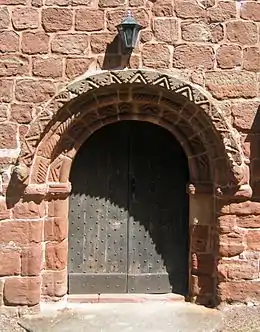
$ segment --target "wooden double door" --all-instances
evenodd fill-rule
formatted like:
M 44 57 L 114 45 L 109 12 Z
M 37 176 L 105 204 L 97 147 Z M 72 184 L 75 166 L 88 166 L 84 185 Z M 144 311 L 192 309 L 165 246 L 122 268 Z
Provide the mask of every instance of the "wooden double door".
M 188 198 L 186 192 L 186 184 L 188 180 L 188 169 L 186 157 L 181 147 L 172 134 L 160 127 L 146 122 L 122 121 L 102 128 L 91 136 L 79 150 L 72 167 L 71 174 L 72 192 L 70 196 L 69 217 L 69 261 L 68 265 L 69 293 L 167 293 L 186 294 L 188 279 L 188 250 L 189 246 L 188 213 Z

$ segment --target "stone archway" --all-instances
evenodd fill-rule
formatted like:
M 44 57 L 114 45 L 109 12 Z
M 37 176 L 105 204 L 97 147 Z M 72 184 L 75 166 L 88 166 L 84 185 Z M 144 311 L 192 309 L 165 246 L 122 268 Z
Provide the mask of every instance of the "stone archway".
M 213 304 L 216 296 L 216 226 L 215 193 L 233 195 L 244 195 L 244 187 L 248 188 L 248 174 L 239 140 L 210 96 L 199 88 L 164 73 L 151 70 L 126 70 L 122 71 L 104 72 L 86 78 L 72 84 L 45 105 L 33 123 L 23 142 L 19 165 L 15 170 L 18 177 L 26 186 L 24 193 L 24 200 L 36 200 L 45 207 L 45 216 L 43 217 L 45 258 L 44 269 L 42 273 L 42 295 L 62 297 L 67 291 L 66 281 L 67 277 L 68 195 L 70 191 L 69 174 L 72 161 L 82 143 L 95 131 L 105 125 L 120 120 L 139 120 L 155 123 L 171 131 L 183 147 L 189 162 L 191 184 L 188 189 L 190 196 L 190 297 L 196 299 L 198 303 Z

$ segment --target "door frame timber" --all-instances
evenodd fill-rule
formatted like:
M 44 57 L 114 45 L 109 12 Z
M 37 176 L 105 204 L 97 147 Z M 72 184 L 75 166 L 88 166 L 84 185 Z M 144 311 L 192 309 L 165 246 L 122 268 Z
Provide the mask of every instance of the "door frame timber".
M 69 181 L 70 168 L 74 157 L 83 142 L 96 130 L 107 124 L 122 120 L 134 120 L 151 122 L 163 127 L 171 132 L 181 144 L 188 158 L 191 183 L 187 189 L 190 195 L 190 278 L 189 287 L 190 299 L 202 304 L 215 304 L 218 296 L 217 262 L 219 258 L 219 228 L 221 206 L 237 201 L 246 200 L 251 197 L 249 169 L 236 131 L 230 126 L 217 103 L 208 92 L 197 86 L 166 73 L 155 70 L 120 70 L 116 71 L 105 71 L 73 82 L 47 102 L 40 105 L 41 109 L 23 139 L 21 153 L 13 172 L 9 187 L 16 188 L 15 192 L 23 198 L 24 202 L 33 201 L 43 207 L 38 222 L 44 230 L 42 245 L 44 249 L 43 269 L 41 273 L 42 298 L 48 297 L 54 300 L 67 294 L 67 262 L 68 212 L 68 198 L 71 188 Z

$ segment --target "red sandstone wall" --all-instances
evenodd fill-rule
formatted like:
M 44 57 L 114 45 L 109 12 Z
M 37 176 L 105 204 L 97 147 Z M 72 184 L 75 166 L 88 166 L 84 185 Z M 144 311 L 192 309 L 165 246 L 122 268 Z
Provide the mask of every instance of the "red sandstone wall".
M 44 272 L 45 277 L 42 285 L 47 295 L 64 295 L 67 287 L 60 281 L 62 274 L 66 274 L 66 237 L 61 234 L 60 243 L 54 247 L 47 242 L 52 240 L 52 231 L 63 234 L 59 224 L 48 230 L 48 220 L 44 230 L 41 223 L 35 224 L 29 221 L 43 217 L 47 209 L 47 203 L 17 203 L 12 209 L 8 209 L 5 197 L 12 168 L 20 151 L 20 140 L 26 133 L 32 120 L 41 109 L 41 103 L 47 101 L 64 86 L 80 75 L 102 69 L 112 69 L 124 64 L 120 56 L 112 49 L 113 56 L 105 57 L 106 48 L 116 35 L 115 26 L 123 19 L 127 6 L 131 7 L 134 15 L 145 28 L 141 35 L 140 43 L 131 56 L 130 68 L 151 68 L 162 69 L 199 85 L 211 93 L 227 118 L 240 135 L 251 172 L 251 183 L 254 190 L 252 202 L 233 203 L 221 201 L 219 210 L 220 256 L 218 280 L 221 300 L 260 300 L 259 264 L 260 250 L 260 186 L 260 161 L 259 144 L 260 122 L 258 112 L 260 97 L 259 89 L 260 77 L 260 5 L 260 1 L 208 0 L 180 1 L 166 0 L 0 0 L 0 173 L 0 188 L 2 195 L 0 202 L 0 303 L 13 304 L 37 304 L 40 298 L 41 269 L 57 271 L 55 281 L 53 275 L 48 280 L 48 272 Z M 44 231 L 47 241 L 45 253 L 41 244 Z M 203 257 L 199 258 L 207 267 L 207 256 Z M 197 234 L 198 239 L 203 241 L 203 234 Z M 200 285 L 196 285 L 196 293 L 200 293 Z M 59 289 L 53 290 L 58 285 Z

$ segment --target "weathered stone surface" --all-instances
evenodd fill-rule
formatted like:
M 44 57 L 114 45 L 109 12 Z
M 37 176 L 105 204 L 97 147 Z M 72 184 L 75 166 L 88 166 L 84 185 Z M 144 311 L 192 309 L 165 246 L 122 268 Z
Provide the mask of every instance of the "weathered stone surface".
M 1 123 L 0 126 L 0 148 L 5 149 L 12 149 L 17 147 L 17 136 L 16 138 L 17 132 L 17 127 L 15 124 L 9 123 Z
M 3 102 L 10 102 L 12 100 L 13 94 L 13 80 L 1 79 L 0 80 L 0 101 Z
M 6 202 L 7 201 L 3 198 L 1 199 L 0 200 L 0 220 L 2 220 L 9 219 L 10 217 L 10 209 L 8 209 Z
M 40 102 L 45 101 L 47 102 L 55 93 L 55 87 L 53 83 L 53 82 L 45 80 L 37 80 L 26 79 L 22 80 L 18 80 L 15 89 L 15 93 L 16 99 L 20 101 L 26 102 L 28 101 L 37 103 Z
M 249 44 L 253 44 L 257 43 L 257 26 L 254 22 L 238 21 L 232 21 L 227 23 L 226 28 L 227 37 L 229 41 L 237 43 L 249 45 Z
M 206 10 L 199 6 L 199 4 L 195 1 L 185 1 L 177 0 L 175 5 L 175 9 L 176 15 L 177 16 L 181 18 L 187 19 L 188 18 L 202 18 L 206 16 Z
M 238 282 L 232 281 L 229 282 L 221 282 L 218 287 L 218 291 L 219 297 L 221 301 L 236 302 L 234 301 L 247 302 L 253 302 L 255 301 L 259 302 L 260 300 L 260 282 L 258 281 L 243 281 L 245 282 L 240 281 Z
M 45 31 L 48 32 L 65 31 L 69 30 L 72 26 L 72 21 L 73 13 L 70 9 L 66 8 L 44 8 L 42 12 L 42 24 Z
M 257 1 L 250 1 L 252 2 L 247 1 L 249 2 L 244 2 L 240 9 L 240 12 L 241 18 L 249 20 L 258 21 L 259 23 L 260 19 L 260 3 Z
M 236 256 L 243 252 L 245 250 L 244 241 L 243 242 L 244 237 L 244 233 L 241 231 L 233 231 L 232 233 L 224 234 L 219 236 L 219 255 L 222 257 L 231 257 Z
M 13 215 L 15 219 L 34 219 L 41 218 L 44 216 L 45 212 L 45 207 L 44 202 L 38 204 L 32 201 L 25 201 L 23 202 L 19 202 L 16 204 L 15 205 L 13 209 Z
M 42 259 L 43 257 L 41 244 L 33 244 L 29 246 L 22 249 L 21 256 L 21 275 L 24 276 L 37 276 L 40 274 L 42 265 Z
M 35 29 L 39 27 L 39 13 L 37 9 L 28 7 L 23 7 L 19 8 L 15 8 L 12 12 L 12 23 L 15 29 L 18 30 L 31 29 Z
M 19 36 L 16 32 L 12 31 L 0 31 L 0 52 L 5 53 L 13 52 L 17 52 L 19 49 Z
M 12 120 L 16 121 L 17 123 L 24 124 L 30 123 L 31 119 L 32 121 L 32 116 L 33 108 L 31 104 L 21 104 L 13 103 L 11 106 L 11 116 Z
M 248 230 L 246 237 L 247 241 L 247 245 L 249 250 L 256 250 L 260 251 L 259 245 L 260 241 L 260 230 Z
M 177 19 L 171 18 L 155 18 L 154 21 L 153 28 L 155 37 L 157 41 L 172 44 L 178 40 L 179 36 L 179 30 L 178 23 Z
M 143 48 L 142 53 L 143 63 L 145 67 L 152 67 L 156 66 L 159 68 L 168 68 L 170 63 L 170 51 L 168 46 L 163 44 L 145 44 Z
M 82 31 L 90 31 L 88 32 L 103 30 L 105 26 L 105 18 L 104 20 L 105 15 L 103 10 L 99 10 L 83 8 L 81 8 L 76 10 L 75 17 L 75 30 Z
M 186 45 L 180 45 L 175 48 L 173 55 L 173 66 L 177 68 L 197 68 L 212 69 L 214 64 L 214 54 L 213 50 L 210 46 L 206 46 L 188 45 L 184 44 Z
M 246 70 L 256 72 L 260 72 L 260 51 L 259 47 L 250 47 L 243 50 L 243 68 Z
M 116 7 L 122 5 L 126 4 L 125 3 L 125 0 L 99 0 L 99 6 L 102 7 Z
M 27 57 L 16 54 L 7 54 L 3 55 L 0 55 L 0 76 L 18 76 L 29 75 L 29 61 Z
M 62 77 L 62 71 L 63 67 L 62 63 L 62 59 L 52 57 L 44 58 L 36 57 L 38 58 L 33 58 L 33 66 L 32 70 L 34 75 L 36 76 L 48 78 L 53 78 Z
M 213 95 L 215 97 L 218 99 L 237 98 L 248 98 L 257 96 L 257 82 L 256 77 L 254 73 L 242 72 L 207 72 L 206 75 L 206 86 Z
M 16 249 L 7 249 L 1 248 L 0 251 L 0 263 L 1 261 L 0 268 L 0 276 L 9 276 L 16 275 L 20 274 L 21 268 L 20 252 Z
M 43 295 L 60 297 L 66 294 L 67 292 L 67 269 L 60 271 L 44 271 L 42 274 L 42 291 Z
M 236 17 L 236 3 L 234 2 L 220 1 L 216 6 L 209 8 L 207 12 L 207 16 L 211 22 L 223 22 L 231 19 L 235 19 Z
M 234 229 L 236 224 L 236 215 L 224 215 L 226 216 L 222 216 L 218 217 L 218 222 L 217 227 L 219 232 L 224 234 L 225 233 L 229 233 L 233 232 Z
M 44 227 L 44 233 L 45 241 L 59 241 L 59 242 L 65 239 L 68 235 L 68 225 L 66 216 L 62 217 L 57 217 L 49 218 L 45 220 Z
M 184 21 L 181 26 L 181 30 L 182 38 L 183 40 L 193 42 L 206 42 L 211 40 L 212 38 L 211 30 L 210 25 L 207 24 L 203 22 L 199 22 L 199 23 L 191 21 L 186 22 Z
M 154 2 L 153 3 L 152 11 L 154 15 L 154 16 L 159 17 L 174 16 L 174 11 L 173 4 L 171 0 L 158 0 Z
M 63 54 L 67 54 L 71 55 L 76 54 L 82 55 L 86 53 L 89 45 L 89 38 L 87 35 L 83 34 L 56 34 L 53 39 L 51 43 L 51 48 L 54 53 Z
M 236 45 L 221 45 L 219 49 L 217 51 L 217 62 L 219 67 L 223 69 L 231 69 L 238 66 L 241 66 L 242 62 L 242 49 L 240 46 Z
M 94 60 L 91 58 L 69 58 L 67 59 L 66 60 L 66 67 L 65 72 L 68 78 L 73 78 L 77 76 L 81 75 L 87 71 L 89 67 L 93 62 Z
M 247 228 L 260 228 L 260 215 L 250 215 L 246 216 L 237 216 L 236 218 L 236 222 L 238 227 Z
M 0 278 L 0 308 L 4 303 L 3 297 L 4 289 L 4 278 Z
M 47 53 L 49 48 L 49 36 L 45 33 L 40 31 L 38 32 L 33 32 L 27 31 L 22 33 L 22 38 L 21 47 L 23 52 L 29 54 L 37 54 Z
M 41 281 L 39 277 L 14 277 L 6 279 L 4 287 L 4 300 L 7 305 L 34 305 L 40 302 L 40 289 Z
M 7 7 L 1 7 L 0 10 L 0 30 L 7 29 L 10 23 L 10 15 Z
M 43 230 L 43 226 L 41 221 L 5 221 L 0 223 L 0 242 L 3 244 L 14 243 L 17 245 L 31 243 L 29 242 L 37 243 L 41 242 L 42 238 Z
M 237 101 L 232 103 L 231 106 L 231 111 L 233 118 L 233 124 L 236 128 L 244 130 L 251 129 L 254 123 L 256 114 L 257 114 L 259 107 L 259 102 L 257 101 L 247 101 L 241 100 L 243 101 Z
M 225 280 L 243 280 L 241 279 L 250 280 L 257 279 L 259 274 L 258 269 L 258 263 L 257 259 L 252 261 L 248 260 L 234 259 L 236 260 L 221 260 L 218 265 L 218 269 L 219 277 L 222 281 Z
M 59 243 L 57 242 L 49 242 L 46 244 L 46 248 L 45 259 L 46 269 L 55 270 L 62 270 L 66 267 L 67 263 L 68 245 L 67 239 Z
M 115 36 L 116 35 L 108 33 L 105 33 L 101 34 L 91 34 L 90 44 L 92 52 L 96 54 L 103 53 L 105 53 L 106 50 L 108 45 L 109 44 L 114 40 Z M 115 54 L 119 52 L 118 48 L 117 47 L 114 51 Z

